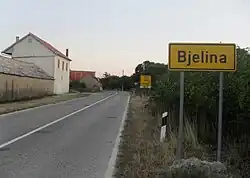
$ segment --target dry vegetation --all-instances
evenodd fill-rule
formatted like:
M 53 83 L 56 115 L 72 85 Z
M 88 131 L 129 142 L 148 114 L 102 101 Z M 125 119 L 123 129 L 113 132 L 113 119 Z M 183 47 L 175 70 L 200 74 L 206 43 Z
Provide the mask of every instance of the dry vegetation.
M 35 107 L 43 105 L 56 103 L 60 102 L 77 98 L 87 96 L 90 94 L 74 93 L 70 93 L 68 94 L 56 95 L 52 96 L 48 96 L 43 98 L 30 100 L 21 101 L 15 102 L 11 102 L 3 104 L 0 104 L 0 114 L 8 113 L 11 112 Z
M 157 168 L 166 163 L 167 161 L 166 155 L 164 153 L 163 148 L 159 141 L 159 134 L 158 121 L 154 118 L 149 116 L 149 115 L 143 106 L 143 103 L 140 97 L 132 97 L 131 100 L 129 113 L 128 114 L 128 118 L 126 122 L 122 136 L 122 141 L 120 145 L 120 151 L 118 156 L 116 178 L 140 178 L 153 177 Z
M 160 136 L 160 117 L 155 117 L 150 114 L 148 109 L 145 109 L 145 104 L 147 100 L 143 99 L 137 96 L 131 98 L 130 107 L 127 120 L 124 129 L 122 136 L 122 140 L 120 145 L 118 157 L 116 167 L 115 177 L 120 178 L 155 178 L 159 176 L 166 170 L 165 168 L 173 164 L 175 157 L 177 141 L 177 134 L 173 133 L 167 133 L 167 138 L 164 143 L 161 143 L 159 138 Z M 209 159 L 206 148 L 198 142 L 194 127 L 188 121 L 185 125 L 184 158 L 196 157 L 202 160 L 207 160 Z

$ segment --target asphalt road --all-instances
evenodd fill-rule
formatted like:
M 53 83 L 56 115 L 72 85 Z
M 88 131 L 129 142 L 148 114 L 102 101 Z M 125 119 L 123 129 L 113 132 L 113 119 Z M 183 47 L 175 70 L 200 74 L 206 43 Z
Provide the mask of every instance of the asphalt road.
M 68 102 L 11 114 L 0 116 L 0 178 L 103 178 L 108 167 L 108 163 L 114 146 L 128 101 L 129 94 L 120 92 L 114 96 L 114 92 L 104 92 L 80 99 Z

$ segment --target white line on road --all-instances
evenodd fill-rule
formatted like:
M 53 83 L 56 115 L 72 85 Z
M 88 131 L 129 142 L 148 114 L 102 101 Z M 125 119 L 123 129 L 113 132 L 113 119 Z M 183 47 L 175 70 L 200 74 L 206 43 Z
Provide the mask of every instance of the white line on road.
M 122 122 L 120 126 L 119 132 L 116 139 L 114 148 L 113 149 L 112 154 L 109 161 L 108 165 L 108 169 L 107 169 L 105 174 L 105 178 L 112 178 L 114 173 L 115 167 L 118 151 L 119 146 L 121 138 L 121 135 L 124 128 L 126 117 L 127 119 L 127 115 L 129 106 L 130 97 L 129 95 L 126 105 L 125 110 L 123 115 Z
M 117 91 L 116 93 L 109 96 L 98 101 L 83 108 L 72 113 L 58 119 L 54 121 L 42 126 L 31 131 L 27 133 L 13 139 L 5 143 L 0 145 L 0 149 L 9 145 L 22 139 L 39 131 L 50 126 L 59 122 L 71 116 L 76 114 L 89 108 L 110 98 L 118 94 Z

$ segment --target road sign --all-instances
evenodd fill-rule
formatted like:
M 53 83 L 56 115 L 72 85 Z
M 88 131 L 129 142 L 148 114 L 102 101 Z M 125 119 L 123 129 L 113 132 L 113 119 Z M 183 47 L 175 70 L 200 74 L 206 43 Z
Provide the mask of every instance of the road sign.
M 140 88 L 151 88 L 151 76 L 149 75 L 141 75 L 140 78 Z
M 169 43 L 169 57 L 168 66 L 170 71 L 180 71 L 180 98 L 179 121 L 179 131 L 177 147 L 177 159 L 180 159 L 182 157 L 183 131 L 184 126 L 183 124 L 183 120 L 184 88 L 184 71 L 220 71 L 219 97 L 218 127 L 218 138 L 217 157 L 217 161 L 220 161 L 221 154 L 222 134 L 222 123 L 223 101 L 223 72 L 232 72 L 236 71 L 236 59 L 237 61 L 236 52 L 236 45 L 232 43 L 173 43 Z
M 169 70 L 176 71 L 223 71 L 234 72 L 236 69 L 236 45 L 231 43 L 175 43 L 169 43 L 169 59 L 168 64 Z

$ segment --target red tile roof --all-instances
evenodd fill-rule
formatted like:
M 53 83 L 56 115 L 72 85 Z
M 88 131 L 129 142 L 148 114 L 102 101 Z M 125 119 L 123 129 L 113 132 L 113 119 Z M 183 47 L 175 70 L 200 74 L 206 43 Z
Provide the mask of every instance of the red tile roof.
M 13 44 L 9 47 L 5 49 L 2 53 L 8 54 L 7 51 L 15 45 L 21 41 L 25 39 L 29 36 L 33 37 L 35 39 L 48 49 L 56 55 L 57 55 L 70 61 L 71 61 L 71 59 L 61 52 L 54 47 L 52 45 L 45 41 L 40 38 L 32 33 L 28 33 L 27 35 L 22 38 L 18 41 Z

